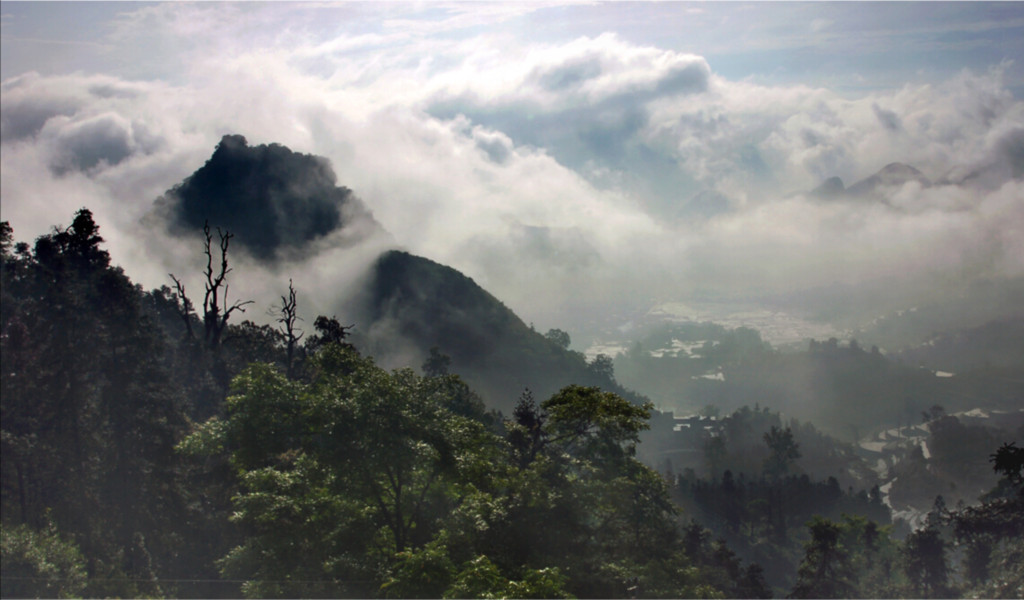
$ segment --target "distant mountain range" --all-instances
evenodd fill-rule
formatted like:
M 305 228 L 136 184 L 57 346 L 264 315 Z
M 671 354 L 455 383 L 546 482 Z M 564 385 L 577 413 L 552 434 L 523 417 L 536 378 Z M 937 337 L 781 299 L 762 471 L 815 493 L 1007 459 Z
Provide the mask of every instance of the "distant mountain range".
M 883 192 L 887 189 L 898 188 L 909 182 L 919 182 L 923 188 L 931 186 L 932 182 L 914 167 L 901 163 L 895 162 L 887 165 L 876 173 L 847 187 L 839 177 L 830 177 L 809 193 L 815 197 L 833 199 L 862 199 L 881 198 Z
M 917 182 L 924 188 L 930 187 L 936 183 L 931 181 L 920 171 L 914 167 L 903 163 L 895 162 L 887 165 L 872 175 L 856 182 L 847 187 L 841 178 L 837 176 L 829 177 L 811 191 L 793 192 L 790 196 L 804 195 L 823 200 L 881 201 L 886 202 L 886 192 L 897 189 L 909 182 Z M 703 190 L 679 204 L 677 211 L 671 217 L 674 221 L 705 220 L 729 212 L 731 203 L 728 197 L 715 190 Z M 937 183 L 948 183 L 944 180 Z

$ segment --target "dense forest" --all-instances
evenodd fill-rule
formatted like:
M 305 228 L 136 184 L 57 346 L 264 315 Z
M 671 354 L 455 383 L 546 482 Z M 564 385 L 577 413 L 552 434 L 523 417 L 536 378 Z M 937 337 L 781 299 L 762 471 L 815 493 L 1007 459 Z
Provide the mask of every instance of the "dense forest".
M 990 429 L 975 427 L 937 409 L 928 414 L 930 456 L 899 462 L 903 480 L 941 478 L 941 464 L 959 481 L 981 470 L 993 474 L 983 493 L 951 506 L 939 494 L 921 526 L 897 528 L 880 489 L 839 436 L 889 417 L 880 406 L 921 412 L 948 390 L 873 351 L 824 342 L 795 357 L 771 352 L 754 332 L 711 332 L 727 342 L 705 344 L 702 358 L 664 357 L 686 366 L 668 366 L 638 349 L 616 361 L 571 353 L 566 332 L 539 334 L 496 307 L 460 329 L 445 329 L 459 312 L 443 305 L 410 313 L 403 322 L 422 344 L 448 337 L 448 344 L 424 350 L 424 363 L 388 371 L 378 364 L 344 318 L 323 315 L 304 323 L 294 287 L 282 280 L 280 298 L 252 298 L 229 286 L 232 233 L 205 224 L 197 251 L 206 257 L 202 291 L 188 290 L 176 275 L 161 289 L 145 291 L 111 261 L 90 210 L 80 209 L 71 224 L 24 244 L 4 222 L 2 233 L 2 595 L 6 597 L 802 597 L 1021 597 L 1024 588 L 1024 449 Z M 700 445 L 697 467 L 661 463 L 644 445 L 659 430 L 659 415 L 644 397 L 627 389 L 659 369 L 681 374 L 676 392 L 730 412 L 692 435 Z M 372 295 L 394 301 L 423 289 L 421 277 L 469 303 L 476 290 L 439 265 L 400 252 L 383 255 Z M 823 414 L 822 429 L 782 417 L 789 382 L 804 369 L 835 409 Z M 517 371 L 544 363 L 545 357 L 574 379 L 548 388 L 495 390 L 504 364 Z M 253 306 L 272 311 L 272 325 L 242 319 Z M 723 368 L 725 387 L 697 388 L 722 382 L 700 377 L 710 365 Z M 877 405 L 856 404 L 850 397 L 882 395 Z M 649 444 L 672 445 L 677 439 L 666 433 Z M 488 338 L 488 327 L 505 328 L 499 341 Z M 892 501 L 910 493 L 893 484 Z M 956 462 L 965 446 L 971 460 Z

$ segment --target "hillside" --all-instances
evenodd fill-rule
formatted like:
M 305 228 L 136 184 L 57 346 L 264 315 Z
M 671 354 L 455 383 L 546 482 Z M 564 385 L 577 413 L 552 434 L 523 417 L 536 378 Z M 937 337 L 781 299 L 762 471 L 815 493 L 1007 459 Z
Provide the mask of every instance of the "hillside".
M 515 313 L 469 278 L 454 269 L 404 251 L 388 251 L 381 256 L 371 270 L 359 312 L 365 322 L 356 327 L 355 344 L 384 364 L 420 365 L 433 347 L 451 359 L 450 371 L 460 375 L 485 398 L 488 406 L 509 413 L 523 390 L 528 388 L 538 397 L 546 397 L 568 384 L 597 385 L 624 395 L 634 401 L 641 399 L 615 383 L 610 371 L 588 362 L 582 353 L 572 351 L 526 325 Z
M 542 398 L 560 381 L 604 385 L 604 390 L 569 385 L 539 403 L 526 398 L 499 423 L 460 378 L 387 369 L 356 349 L 337 319 L 319 318 L 301 344 L 294 334 L 294 289 L 278 309 L 280 329 L 247 321 L 233 324 L 206 304 L 203 313 L 167 287 L 146 293 L 111 263 L 90 211 L 81 209 L 70 227 L 15 245 L 10 226 L 2 224 L 3 473 L 3 597 L 497 597 L 623 597 L 638 585 L 652 597 L 719 597 L 826 596 L 802 591 L 821 531 L 849 531 L 851 553 L 917 556 L 921 535 L 937 539 L 942 562 L 951 536 L 933 528 L 907 534 L 906 542 L 890 537 L 881 488 L 865 491 L 872 479 L 850 447 L 767 408 L 742 408 L 719 422 L 656 415 L 653 433 L 685 434 L 674 425 L 698 425 L 669 447 L 644 435 L 651 410 L 617 395 L 609 357 L 587 362 L 562 331 L 539 335 L 482 288 L 456 270 L 401 251 L 382 254 L 366 282 L 364 339 L 397 358 L 435 347 L 451 356 L 450 367 L 481 388 L 492 405 L 504 409 L 524 384 Z M 974 478 L 992 456 L 1005 476 L 980 505 L 944 513 L 966 532 L 997 525 L 996 537 L 962 542 L 992 575 L 961 570 L 934 580 L 951 591 L 1020 587 L 1006 557 L 1020 556 L 1019 452 L 1011 442 L 990 453 L 1008 434 L 973 426 L 974 411 L 946 419 L 932 406 L 926 452 L 897 462 L 889 493 L 894 502 L 917 504 L 954 482 L 968 500 L 994 481 Z M 713 361 L 723 368 L 706 381 L 731 400 L 785 390 L 784 383 L 808 368 L 812 390 L 850 390 L 853 395 L 819 395 L 824 426 L 859 425 L 853 413 L 879 422 L 880 408 L 861 401 L 904 386 L 937 397 L 923 380 L 970 383 L 966 375 L 940 378 L 922 369 L 889 365 L 881 354 L 832 341 L 812 344 L 806 355 L 777 355 L 753 331 L 703 324 L 674 334 L 705 338 L 698 358 L 674 355 L 675 361 Z M 858 559 L 847 569 L 849 581 L 868 582 L 839 597 L 924 597 L 909 568 L 881 571 Z M 666 479 L 636 460 L 645 450 L 682 451 L 698 440 L 709 476 L 670 463 Z M 695 520 L 684 527 L 674 502 Z M 908 408 L 890 394 L 880 404 Z M 923 488 L 926 498 L 906 496 Z
M 917 354 L 885 355 L 875 346 L 866 349 L 854 340 L 842 345 L 834 338 L 821 342 L 811 340 L 806 351 L 783 352 L 767 347 L 755 331 L 743 329 L 730 330 L 711 324 L 666 325 L 662 337 L 651 335 L 634 343 L 629 351 L 618 355 L 614 361 L 621 383 L 651 397 L 659 406 L 690 414 L 710 404 L 723 412 L 758 403 L 799 419 L 808 420 L 835 437 L 852 442 L 871 431 L 915 422 L 923 410 L 938 404 L 953 412 L 978 408 L 1009 409 L 1018 406 L 1023 387 L 1018 377 L 1019 363 L 1006 362 L 1019 355 L 1010 351 L 1015 342 L 1020 343 L 1010 326 L 1017 321 L 1010 321 L 953 335 L 932 346 L 922 347 Z M 975 368 L 951 375 L 945 370 L 971 359 Z M 657 350 L 671 345 L 679 351 Z
M 923 344 L 903 350 L 897 355 L 908 364 L 919 365 L 932 369 L 958 372 L 966 370 L 989 368 L 1020 368 L 1024 363 L 1024 317 L 1017 316 L 995 320 L 978 327 L 935 334 Z

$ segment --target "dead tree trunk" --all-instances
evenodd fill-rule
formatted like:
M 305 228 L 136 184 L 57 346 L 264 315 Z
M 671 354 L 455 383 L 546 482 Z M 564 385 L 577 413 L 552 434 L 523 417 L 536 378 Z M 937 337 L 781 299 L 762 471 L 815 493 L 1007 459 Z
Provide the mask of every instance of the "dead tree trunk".
M 244 307 L 254 301 L 236 301 L 228 306 L 228 285 L 226 279 L 232 269 L 228 265 L 228 252 L 230 240 L 234 236 L 229 232 L 223 232 L 218 228 L 220 264 L 218 269 L 214 269 L 213 239 L 209 223 L 205 222 L 203 227 L 204 237 L 204 253 L 208 259 L 204 273 L 205 279 L 205 292 L 203 308 L 204 339 L 210 349 L 215 349 L 219 346 L 230 315 L 237 310 L 245 313 Z M 190 337 L 194 337 L 191 322 L 191 315 L 194 311 L 194 305 L 185 293 L 185 287 L 172 273 L 171 276 L 181 301 L 180 313 L 185 322 Z

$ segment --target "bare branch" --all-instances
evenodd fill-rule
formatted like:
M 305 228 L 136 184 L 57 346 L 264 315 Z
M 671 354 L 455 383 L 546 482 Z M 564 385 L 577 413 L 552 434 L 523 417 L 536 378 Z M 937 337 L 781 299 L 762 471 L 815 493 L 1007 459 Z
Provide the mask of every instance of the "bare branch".
M 226 277 L 231 271 L 228 261 L 228 251 L 232 234 L 217 228 L 219 240 L 220 258 L 220 269 L 215 273 L 212 245 L 213 237 L 208 220 L 204 225 L 204 252 L 207 258 L 207 263 L 205 271 L 205 293 L 203 306 L 204 314 L 203 318 L 205 333 L 205 339 L 211 348 L 216 348 L 219 344 L 230 315 L 237 310 L 245 313 L 244 307 L 254 301 L 235 302 L 228 307 L 228 286 L 226 282 Z M 220 306 L 222 301 L 226 307 Z
M 231 313 L 237 310 L 243 313 L 245 312 L 244 306 L 255 303 L 252 299 L 245 301 L 235 301 L 230 307 L 226 308 L 221 319 L 221 327 L 225 326 Z M 228 286 L 225 286 L 225 303 L 227 300 L 227 296 Z
M 293 363 L 298 341 L 303 337 L 304 332 L 298 330 L 296 324 L 300 319 L 297 314 L 297 296 L 291 279 L 290 278 L 288 295 L 281 297 L 282 305 L 273 312 L 278 316 L 277 321 L 282 324 L 282 332 L 285 336 L 287 356 L 286 373 L 290 379 L 293 375 Z
M 178 298 L 182 304 L 176 306 L 179 315 L 184 320 L 189 338 L 194 338 L 194 334 L 192 326 L 191 316 L 194 311 L 194 305 L 186 294 L 184 284 L 173 274 L 168 274 L 175 284 L 176 292 Z

